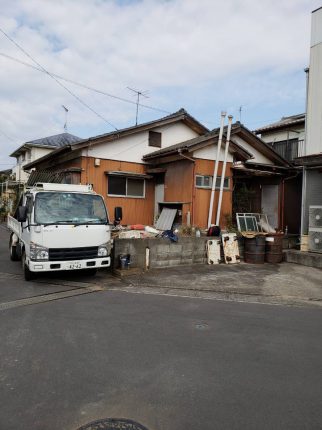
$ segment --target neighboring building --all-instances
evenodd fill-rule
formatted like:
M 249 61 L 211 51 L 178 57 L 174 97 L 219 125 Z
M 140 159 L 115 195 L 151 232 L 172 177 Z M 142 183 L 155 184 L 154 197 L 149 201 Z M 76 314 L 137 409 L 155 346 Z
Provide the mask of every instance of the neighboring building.
M 4 169 L 6 170 L 1 170 L 0 173 L 0 184 L 3 181 L 9 180 L 11 178 L 12 174 L 12 169 Z
M 303 166 L 302 220 L 302 226 L 301 230 L 302 234 L 307 234 L 309 229 L 309 207 L 313 205 L 315 206 L 322 205 L 322 6 L 320 8 L 312 12 L 311 36 L 310 63 L 307 73 L 307 103 L 306 126 L 306 132 L 304 152 L 302 156 L 296 160 L 296 164 Z
M 282 117 L 280 121 L 266 125 L 254 131 L 257 135 L 260 135 L 262 140 L 269 144 L 276 152 L 289 162 L 293 162 L 295 158 L 304 155 L 305 122 L 305 113 L 284 117 Z
M 16 165 L 13 167 L 12 172 L 15 180 L 19 182 L 25 182 L 28 180 L 29 174 L 22 169 L 27 164 L 50 153 L 51 152 L 56 149 L 63 146 L 74 143 L 81 140 L 79 137 L 72 135 L 68 133 L 63 133 L 61 134 L 55 135 L 27 142 L 26 142 L 13 152 L 10 156 L 16 158 Z
M 182 109 L 177 112 L 161 119 L 83 140 L 77 143 L 60 148 L 36 161 L 26 164 L 25 169 L 36 169 L 35 176 L 55 172 L 61 174 L 62 181 L 74 183 L 93 183 L 94 190 L 104 196 L 112 218 L 115 206 L 123 206 L 123 224 L 153 224 L 162 209 L 166 207 L 178 209 L 178 223 L 196 225 L 205 228 L 207 223 L 213 172 L 219 133 L 219 129 L 210 131 Z M 242 183 L 247 183 L 256 188 L 256 211 L 261 212 L 263 203 L 268 211 L 272 222 L 277 227 L 282 227 L 284 199 L 283 179 L 293 173 L 289 163 L 277 154 L 273 149 L 240 123 L 232 125 L 231 141 L 225 178 L 222 208 L 221 227 L 225 226 L 227 216 L 231 218 L 233 211 L 233 187 Z M 216 210 L 216 199 L 212 216 L 214 221 Z M 219 176 L 222 169 L 222 162 L 219 162 Z M 220 160 L 224 160 L 222 150 Z

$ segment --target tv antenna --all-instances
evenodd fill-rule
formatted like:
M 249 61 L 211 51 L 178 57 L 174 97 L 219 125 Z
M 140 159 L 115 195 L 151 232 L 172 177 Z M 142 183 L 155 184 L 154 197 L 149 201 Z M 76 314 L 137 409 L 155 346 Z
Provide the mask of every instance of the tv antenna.
M 68 108 L 63 105 L 62 106 L 63 110 L 64 108 L 65 114 L 65 120 L 64 127 L 63 127 L 65 132 L 67 132 L 68 128 L 67 126 L 68 116 L 68 112 L 69 112 Z
M 241 124 L 242 120 L 242 106 L 243 108 L 242 104 L 239 108 L 239 121 Z
M 129 90 L 135 93 L 137 97 L 136 106 L 136 121 L 135 125 L 139 124 L 138 123 L 138 113 L 140 97 L 142 96 L 146 98 L 149 98 L 149 96 L 147 95 L 149 91 L 143 91 L 135 89 L 128 87 L 127 87 Z

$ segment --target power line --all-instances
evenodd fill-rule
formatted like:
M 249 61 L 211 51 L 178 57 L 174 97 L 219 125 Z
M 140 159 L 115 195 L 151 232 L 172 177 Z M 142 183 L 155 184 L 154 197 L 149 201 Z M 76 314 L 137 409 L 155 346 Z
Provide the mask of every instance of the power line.
M 100 118 L 117 131 L 118 131 L 117 127 L 115 126 L 100 114 L 92 108 L 85 102 L 57 79 L 39 63 L 29 54 L 16 42 L 1 28 L 0 27 L 0 32 L 9 40 L 21 51 L 29 58 L 39 67 L 40 67 L 42 71 L 52 78 L 57 84 L 63 88 L 72 96 L 77 100 L 84 106 Z
M 120 101 L 136 105 L 138 103 L 132 100 L 121 97 L 107 92 L 70 79 L 57 74 L 51 73 L 51 75 L 61 80 L 71 83 L 75 85 L 97 93 L 108 97 L 116 99 Z M 10 60 L 43 73 L 47 73 L 40 68 L 34 66 L 30 64 L 16 58 L 8 55 L 4 53 L 0 53 L 0 56 L 4 57 Z M 167 114 L 170 114 L 171 112 L 154 106 L 148 105 L 143 104 L 139 103 L 140 107 L 156 111 Z
M 5 133 L 5 132 L 0 129 L 0 133 L 4 136 L 11 141 L 16 144 L 16 141 Z

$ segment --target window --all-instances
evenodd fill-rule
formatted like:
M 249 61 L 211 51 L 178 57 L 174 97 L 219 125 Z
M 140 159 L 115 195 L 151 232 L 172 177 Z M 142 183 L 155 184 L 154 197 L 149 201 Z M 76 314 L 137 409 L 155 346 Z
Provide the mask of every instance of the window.
M 161 132 L 149 131 L 149 146 L 160 148 L 161 148 Z
M 33 208 L 33 199 L 32 195 L 27 195 L 26 198 L 26 204 L 25 204 L 27 208 L 27 214 L 28 222 L 30 225 L 31 221 L 31 216 Z
M 140 178 L 134 178 L 122 176 L 118 176 L 108 175 L 108 195 L 115 196 L 134 197 L 141 198 L 145 198 L 145 180 Z
M 196 175 L 195 186 L 199 188 L 206 188 L 208 189 L 212 188 L 213 178 L 212 176 L 206 175 Z M 225 177 L 224 182 L 224 189 L 229 189 L 230 187 L 230 181 L 229 177 Z M 216 189 L 220 188 L 221 177 L 217 177 L 216 180 Z
M 70 224 L 80 224 L 85 223 L 100 224 L 104 224 L 108 222 L 106 210 L 104 202 L 101 196 L 97 195 L 79 193 L 55 192 L 38 192 L 35 201 L 35 222 L 41 224 L 55 223 Z

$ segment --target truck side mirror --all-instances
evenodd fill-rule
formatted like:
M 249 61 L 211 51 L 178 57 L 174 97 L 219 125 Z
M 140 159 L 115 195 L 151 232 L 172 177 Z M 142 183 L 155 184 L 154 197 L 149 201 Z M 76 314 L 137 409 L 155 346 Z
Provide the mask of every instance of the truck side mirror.
M 114 224 L 118 224 L 122 219 L 122 207 L 115 207 L 114 212 Z
M 28 209 L 27 206 L 19 206 L 17 210 L 17 220 L 20 222 L 25 222 L 27 219 L 27 213 Z

